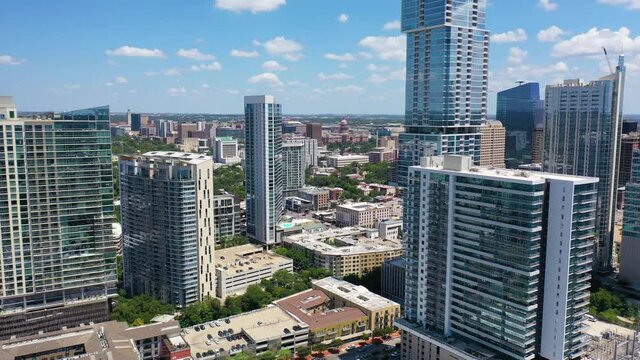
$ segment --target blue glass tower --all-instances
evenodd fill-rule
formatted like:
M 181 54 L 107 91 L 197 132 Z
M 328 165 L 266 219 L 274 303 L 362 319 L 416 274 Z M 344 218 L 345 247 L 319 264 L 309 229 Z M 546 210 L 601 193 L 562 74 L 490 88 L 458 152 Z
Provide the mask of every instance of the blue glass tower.
M 405 186 L 408 167 L 419 164 L 420 157 L 431 154 L 460 154 L 471 155 L 475 161 L 479 161 L 480 132 L 479 127 L 486 118 L 487 106 L 489 33 L 485 28 L 486 0 L 402 0 L 402 31 L 407 34 L 407 63 L 405 133 L 400 136 L 400 153 L 399 182 Z
M 621 245 L 620 268 L 619 279 L 628 285 L 635 288 L 640 288 L 640 263 L 638 259 L 640 256 L 640 150 L 636 150 L 633 155 L 633 162 L 630 182 L 626 184 L 624 218 L 623 240 Z

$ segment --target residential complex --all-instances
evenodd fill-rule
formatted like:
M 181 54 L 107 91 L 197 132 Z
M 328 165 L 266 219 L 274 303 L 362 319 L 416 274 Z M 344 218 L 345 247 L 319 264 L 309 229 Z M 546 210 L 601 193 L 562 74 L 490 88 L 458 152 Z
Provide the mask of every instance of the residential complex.
M 305 146 L 304 142 L 287 142 L 282 145 L 283 190 L 289 193 L 294 192 L 304 186 L 305 182 L 306 168 L 306 161 Z
M 285 247 L 303 250 L 312 263 L 314 267 L 325 268 L 331 270 L 335 276 L 342 277 L 349 275 L 356 275 L 361 276 L 380 267 L 385 260 L 403 256 L 403 245 L 398 241 L 379 239 L 374 229 L 358 228 L 342 228 L 340 229 L 331 229 L 315 233 L 310 233 L 287 236 L 282 240 Z
M 200 300 L 207 296 L 214 296 L 214 250 L 215 240 L 213 195 L 213 162 L 210 157 L 204 155 L 174 152 L 155 151 L 135 156 L 120 156 L 120 173 L 122 226 L 124 245 L 124 287 L 129 295 L 148 294 L 167 303 L 182 307 Z
M 215 195 L 213 199 L 213 204 L 214 220 L 213 224 L 215 229 L 214 234 L 217 243 L 219 243 L 223 237 L 238 235 L 240 234 L 240 204 L 236 200 L 234 195 L 226 193 L 224 194 Z
M 480 128 L 481 135 L 480 158 L 479 164 L 482 166 L 492 166 L 500 168 L 505 168 L 505 135 L 506 137 L 505 129 L 501 122 L 488 120 Z
M 302 189 L 298 190 L 297 195 L 299 197 L 310 202 L 311 202 L 313 211 L 326 210 L 330 208 L 330 195 L 331 191 L 330 189 L 318 188 L 307 187 Z
M 381 267 L 381 295 L 393 301 L 404 304 L 405 296 L 405 269 L 406 263 L 404 258 L 396 258 L 384 262 Z
M 248 244 L 216 251 L 214 261 L 217 285 L 216 287 L 215 296 L 222 299 L 232 295 L 240 295 L 244 293 L 249 285 L 255 284 L 259 284 L 261 280 L 271 278 L 274 273 L 280 270 L 284 270 L 289 272 L 293 272 L 293 260 L 265 250 L 260 246 Z
M 620 155 L 619 180 L 619 186 L 622 187 L 626 185 L 631 179 L 632 170 L 633 164 L 634 154 L 636 150 L 640 149 L 640 133 L 630 133 L 622 136 Z
M 215 138 L 214 149 L 214 158 L 216 163 L 225 164 L 236 164 L 241 162 L 238 149 L 238 141 L 231 137 L 219 137 Z
M 281 122 L 282 122 L 281 105 L 277 104 L 273 96 L 267 95 L 263 96 L 245 96 L 245 139 L 246 147 L 245 164 L 247 215 L 247 235 L 252 239 L 269 246 L 273 245 L 277 242 L 276 233 L 276 228 L 284 210 L 284 187 L 282 155 Z
M 108 320 L 109 298 L 116 296 L 116 261 L 117 243 L 113 234 L 113 190 L 109 107 L 103 107 L 67 112 L 40 119 L 19 119 L 11 97 L 0 97 L 0 237 L 3 245 L 0 249 L 0 339 L 4 339 L 58 330 L 64 327 L 74 327 L 81 323 L 99 322 Z
M 402 30 L 407 36 L 406 87 L 405 132 L 400 135 L 400 157 L 398 173 L 400 185 L 405 186 L 409 166 L 418 165 L 422 157 L 434 154 L 469 154 L 478 162 L 480 157 L 480 126 L 487 116 L 487 104 L 489 65 L 489 31 L 485 29 L 486 0 L 402 0 Z
M 640 288 L 640 248 L 640 149 L 634 152 L 633 164 L 630 182 L 626 185 L 625 200 L 623 238 L 621 246 L 619 280 L 634 288 Z
M 595 219 L 598 179 L 565 175 L 473 167 L 471 157 L 447 155 L 443 157 L 424 158 L 421 166 L 411 167 L 404 211 L 406 251 L 405 319 L 397 323 L 404 330 L 402 352 L 404 359 L 415 358 L 416 346 L 424 345 L 445 348 L 458 340 L 469 345 L 454 348 L 463 353 L 460 358 L 477 358 L 467 353 L 479 346 L 504 358 L 530 360 L 538 356 L 553 360 L 580 358 L 585 353 L 587 342 L 581 328 L 587 313 L 596 224 Z
M 327 166 L 335 168 L 339 168 L 355 164 L 365 164 L 369 163 L 369 157 L 365 155 L 333 155 L 327 157 Z
M 361 202 L 359 203 L 351 203 L 340 205 L 336 208 L 336 225 L 340 227 L 356 226 L 369 227 L 373 227 L 377 225 L 379 221 L 389 219 L 391 215 L 391 209 L 387 206 L 382 204 L 374 203 Z
M 545 113 L 545 155 L 543 170 L 554 173 L 597 177 L 601 180 L 598 186 L 597 225 L 598 243 L 595 266 L 598 271 L 609 271 L 612 267 L 615 214 L 617 198 L 622 119 L 622 105 L 624 94 L 625 68 L 623 56 L 621 56 L 615 72 L 598 80 L 587 83 L 577 80 L 566 80 L 562 85 L 551 85 L 546 87 Z
M 542 164 L 543 160 L 544 144 L 544 129 L 539 127 L 534 129 L 533 133 L 531 161 L 532 164 Z

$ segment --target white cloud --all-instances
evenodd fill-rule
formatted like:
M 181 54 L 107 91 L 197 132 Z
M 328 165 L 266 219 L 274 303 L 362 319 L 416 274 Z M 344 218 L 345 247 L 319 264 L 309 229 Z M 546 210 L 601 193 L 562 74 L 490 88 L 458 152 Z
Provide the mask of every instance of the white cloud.
M 249 11 L 253 13 L 264 12 L 269 12 L 273 11 L 286 4 L 286 0 L 215 0 L 215 6 L 220 9 L 234 11 L 238 12 L 245 11 Z
M 108 82 L 104 84 L 106 87 L 110 87 L 114 85 L 112 82 Z
M 377 72 L 369 76 L 368 81 L 375 83 L 384 83 L 390 81 L 405 81 L 406 77 L 406 69 L 404 68 L 392 72 L 384 71 L 385 73 Z
M 151 77 L 159 75 L 159 73 L 154 71 L 147 71 L 146 73 L 145 71 L 145 76 L 150 77 Z
M 162 58 L 166 57 L 163 51 L 157 49 L 153 49 L 141 48 L 129 46 L 123 46 L 113 50 L 107 50 L 106 54 L 110 56 L 136 57 L 151 57 Z
M 557 9 L 558 8 L 558 4 L 553 2 L 552 0 L 539 0 L 537 5 L 546 11 L 553 11 Z
M 497 34 L 491 36 L 491 41 L 499 43 L 516 42 L 527 41 L 527 35 L 524 29 L 519 28 L 515 30 Z
M 383 25 L 383 30 L 389 31 L 394 30 L 400 30 L 401 28 L 401 22 L 398 20 L 395 20 L 388 22 Z
M 274 60 L 270 60 L 268 61 L 267 61 L 262 64 L 262 68 L 267 71 L 286 71 L 287 67 L 281 64 Z
M 537 37 L 538 41 L 543 42 L 554 42 L 559 41 L 561 40 L 561 36 L 565 34 L 566 32 L 557 26 L 554 25 L 546 29 L 544 29 L 539 32 L 538 31 Z
M 186 94 L 187 92 L 186 88 L 184 87 L 178 87 L 174 88 L 169 88 L 167 91 L 169 95 L 174 96 L 182 96 Z
M 640 9 L 640 0 L 598 0 L 599 3 L 607 4 L 612 5 L 619 6 L 623 6 L 631 10 L 636 10 Z
M 516 47 L 512 47 L 509 51 L 508 59 L 507 59 L 509 64 L 515 64 L 513 65 L 521 64 L 523 63 L 528 54 L 528 52 L 520 48 Z
M 261 44 L 259 41 L 254 41 L 254 44 L 264 47 L 268 54 L 275 56 L 280 56 L 290 61 L 298 61 L 304 57 L 302 53 L 303 46 L 299 43 L 293 40 L 287 39 L 281 36 L 269 40 Z
M 354 85 L 347 85 L 345 86 L 339 86 L 332 89 L 332 91 L 342 93 L 359 93 L 365 90 L 361 87 Z
M 571 77 L 569 66 L 564 62 L 556 62 L 558 63 L 546 65 L 522 64 L 514 66 L 510 66 L 496 73 L 491 72 L 489 75 L 490 92 L 494 93 L 514 86 L 516 82 L 525 80 L 528 81 L 536 81 L 542 83 L 556 83 L 561 81 L 566 78 Z
M 210 89 L 211 87 L 210 85 L 206 83 L 202 83 L 200 87 L 203 89 Z
M 347 68 L 348 66 L 349 65 L 345 63 L 341 63 L 340 65 L 339 63 L 339 68 Z
M 404 61 L 406 57 L 406 43 L 405 36 L 401 35 L 401 36 L 386 37 L 382 36 L 368 36 L 359 41 L 359 45 L 373 51 L 377 57 L 383 60 L 393 60 Z
M 128 83 L 128 79 L 122 76 L 118 76 L 113 80 L 118 84 L 126 84 Z
M 199 72 L 200 71 L 221 71 L 222 67 L 220 63 L 216 61 L 213 62 L 208 64 L 205 64 L 193 65 L 189 68 L 193 71 Z
M 9 55 L 0 55 L 0 65 L 19 65 L 22 63 L 19 60 Z
M 347 23 L 349 19 L 349 16 L 346 14 L 343 13 L 339 15 L 338 20 L 339 22 L 343 23 Z
M 248 82 L 253 83 L 266 83 L 273 86 L 281 86 L 283 85 L 282 81 L 278 78 L 278 76 L 273 73 L 269 72 L 265 72 L 251 77 L 248 80 Z
M 258 57 L 260 56 L 258 52 L 254 50 L 255 51 L 246 51 L 234 49 L 233 48 L 230 53 L 231 57 L 249 58 L 253 58 Z
M 373 64 L 369 64 L 364 68 L 367 70 L 373 72 L 386 72 L 390 71 L 390 67 L 386 66 L 382 66 Z
M 215 60 L 215 56 L 210 54 L 207 54 L 200 52 L 200 50 L 196 48 L 192 48 L 194 49 L 180 49 L 177 53 L 178 56 L 189 59 L 199 61 L 210 61 Z
M 358 55 L 359 56 L 364 59 L 372 59 L 374 57 L 371 53 L 365 52 L 359 52 Z
M 552 52 L 553 56 L 561 57 L 576 56 L 589 56 L 602 54 L 602 47 L 606 48 L 611 52 L 618 52 L 622 47 L 626 53 L 636 53 L 640 52 L 640 35 L 632 39 L 629 28 L 621 27 L 617 32 L 606 28 L 604 29 L 592 28 L 585 33 L 578 34 L 570 39 L 562 41 L 554 45 Z
M 349 75 L 341 72 L 333 74 L 326 74 L 322 72 L 318 74 L 318 78 L 321 80 L 343 80 L 350 79 L 353 77 Z
M 169 68 L 171 69 L 166 69 L 162 70 L 162 75 L 171 77 L 178 76 L 182 75 L 182 70 L 177 68 Z
M 342 62 L 347 61 L 353 61 L 357 60 L 355 55 L 351 53 L 337 54 L 332 53 L 328 53 L 324 55 L 324 58 L 331 60 L 342 61 Z
M 116 62 L 110 59 L 109 60 L 108 58 L 107 63 L 110 66 L 119 67 L 120 65 Z

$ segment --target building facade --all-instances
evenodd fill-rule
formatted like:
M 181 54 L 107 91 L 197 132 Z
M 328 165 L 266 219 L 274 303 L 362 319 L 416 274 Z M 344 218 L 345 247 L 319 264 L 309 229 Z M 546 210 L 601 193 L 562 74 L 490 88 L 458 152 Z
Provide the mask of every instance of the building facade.
M 479 164 L 482 166 L 492 166 L 500 168 L 505 168 L 505 137 L 506 135 L 505 128 L 500 121 L 486 121 L 480 129 L 481 135 L 480 158 Z
M 396 259 L 388 260 L 383 263 L 381 267 L 381 295 L 391 300 L 404 305 L 405 293 L 405 260 L 401 258 Z
M 313 211 L 328 210 L 330 207 L 330 195 L 331 191 L 329 189 L 319 188 L 312 188 L 309 187 L 298 190 L 298 197 L 311 202 Z
M 635 150 L 634 155 L 631 180 L 627 184 L 625 194 L 625 203 L 623 233 L 623 238 L 621 246 L 619 280 L 635 288 L 640 288 L 640 258 L 640 150 Z
M 634 154 L 636 150 L 640 149 L 640 133 L 630 133 L 622 136 L 620 155 L 619 182 L 619 187 L 624 187 L 631 179 L 632 170 L 633 164 Z
M 480 125 L 486 120 L 489 64 L 489 31 L 485 29 L 486 0 L 457 0 L 453 2 L 445 0 L 402 0 L 402 30 L 407 36 L 407 63 L 405 125 L 406 132 L 400 135 L 399 184 L 404 186 L 409 166 L 418 165 L 421 157 L 433 154 L 469 154 L 478 162 L 480 155 Z
M 283 179 L 283 191 L 290 193 L 302 188 L 305 184 L 306 168 L 305 142 L 285 142 L 282 147 Z
M 215 139 L 215 149 L 214 153 L 215 161 L 222 164 L 228 164 L 239 163 L 240 159 L 238 151 L 238 141 L 231 137 L 220 137 Z
M 368 203 L 363 202 L 359 203 L 355 203 L 339 205 L 336 209 L 336 225 L 340 227 L 354 226 L 373 227 L 377 225 L 379 221 L 389 219 L 391 214 L 391 209 L 385 205 L 374 203 Z
M 517 170 L 500 170 L 472 167 L 471 157 L 463 156 L 446 156 L 442 158 L 423 159 L 423 164 L 411 168 L 404 211 L 406 235 L 406 254 L 405 321 L 398 325 L 416 338 L 459 338 L 510 359 L 532 360 L 538 355 L 550 360 L 573 359 L 585 354 L 587 342 L 580 329 L 587 313 L 595 231 L 595 209 L 597 179 Z M 403 350 L 405 360 L 408 353 Z
M 610 271 L 612 266 L 615 218 L 618 184 L 625 71 L 624 58 L 621 56 L 615 73 L 588 83 L 577 80 L 567 80 L 561 85 L 547 86 L 545 104 L 545 157 L 542 170 L 554 173 L 598 177 L 600 181 L 598 191 L 597 218 L 598 243 L 595 266 L 598 271 Z
M 281 105 L 276 103 L 275 97 L 268 95 L 262 96 L 245 96 L 245 164 L 247 216 L 247 236 L 254 240 L 270 246 L 277 242 L 276 227 L 284 211 L 284 191 L 281 124 L 282 120 L 281 111 Z
M 311 138 L 316 140 L 319 146 L 323 145 L 323 135 L 322 124 L 318 123 L 307 123 L 306 126 L 306 137 Z
M 183 307 L 215 294 L 213 256 L 215 240 L 213 194 L 213 162 L 210 157 L 204 155 L 156 151 L 137 156 L 120 156 L 121 207 L 124 248 L 124 287 L 129 295 L 147 294 L 169 304 Z
M 0 120 L 0 238 L 3 246 L 0 251 L 0 339 L 59 330 L 64 327 L 75 327 L 81 323 L 108 321 L 108 299 L 116 295 L 116 261 L 117 243 L 113 235 L 113 190 L 109 107 L 101 107 L 62 113 L 46 119 L 19 119 L 12 100 L 7 97 L 0 99 L 0 112 L 5 118 Z
M 369 157 L 366 155 L 335 155 L 327 157 L 327 166 L 335 168 L 339 168 L 351 165 L 355 163 L 359 165 L 361 164 L 365 164 L 369 163 Z
M 216 243 L 220 242 L 222 238 L 237 235 L 240 233 L 240 204 L 235 201 L 235 197 L 230 194 L 221 194 L 219 195 L 215 195 L 213 199 L 214 205 L 214 217 L 215 235 Z
M 533 134 L 532 152 L 531 161 L 532 164 L 542 164 L 543 160 L 544 144 L 544 128 L 535 128 Z

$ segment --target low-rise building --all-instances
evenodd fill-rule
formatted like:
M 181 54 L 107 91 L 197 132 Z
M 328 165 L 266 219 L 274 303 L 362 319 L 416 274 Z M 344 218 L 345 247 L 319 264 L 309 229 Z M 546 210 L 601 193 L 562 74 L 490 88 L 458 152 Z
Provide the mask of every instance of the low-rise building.
M 300 189 L 297 193 L 299 198 L 306 200 L 311 202 L 313 211 L 317 211 L 326 210 L 330 208 L 330 191 L 329 189 L 310 187 Z
M 381 271 L 381 295 L 400 304 L 404 304 L 405 290 L 405 258 L 398 258 L 386 261 L 382 264 Z
M 371 163 L 375 163 L 392 162 L 396 160 L 397 156 L 397 150 L 384 147 L 378 147 L 368 153 L 369 161 Z
M 402 244 L 397 241 L 387 241 L 377 238 L 377 233 L 374 229 L 358 228 L 343 228 L 339 229 L 332 229 L 316 233 L 309 233 L 290 236 L 283 238 L 284 247 L 303 250 L 314 266 L 329 269 L 337 276 L 342 277 L 349 275 L 363 275 L 381 266 L 384 261 L 402 256 L 403 252 Z
M 328 277 L 326 278 L 312 281 L 312 288 L 323 291 L 331 300 L 331 304 L 335 307 L 353 307 L 359 309 L 366 314 L 369 320 L 369 327 L 371 330 L 392 327 L 396 318 L 400 317 L 401 311 L 400 304 L 385 298 L 370 291 L 363 286 L 358 286 L 334 277 Z
M 384 205 L 364 202 L 339 205 L 336 209 L 336 225 L 340 227 L 354 226 L 371 227 L 376 226 L 379 221 L 389 219 L 391 214 L 390 208 Z
M 368 184 L 368 186 L 371 190 L 376 191 L 382 195 L 385 196 L 396 196 L 397 194 L 397 188 L 393 186 L 381 184 L 377 184 L 373 183 L 374 184 Z
M 219 137 L 215 139 L 215 143 L 213 148 L 214 152 L 214 158 L 216 163 L 227 164 L 236 164 L 241 162 L 238 149 L 238 140 L 231 137 Z
M 369 157 L 366 155 L 333 155 L 327 157 L 327 166 L 337 168 L 339 168 L 356 163 L 357 164 L 365 164 L 369 163 Z
M 184 338 L 191 348 L 193 359 L 223 359 L 242 352 L 255 356 L 266 351 L 276 352 L 282 349 L 288 349 L 293 352 L 298 348 L 308 346 L 309 336 L 309 326 L 299 319 L 286 312 L 277 306 L 270 305 L 265 308 L 210 322 L 206 324 L 199 324 L 189 329 L 184 330 Z
M 265 250 L 260 246 L 248 244 L 225 249 L 216 250 L 214 263 L 216 268 L 216 297 L 223 299 L 232 295 L 239 295 L 244 293 L 249 285 L 260 283 L 261 280 L 271 278 L 274 273 L 280 270 L 285 270 L 293 273 L 293 260 Z
M 403 222 L 400 220 L 386 220 L 378 222 L 378 229 L 379 237 L 385 240 L 399 240 L 402 236 Z

